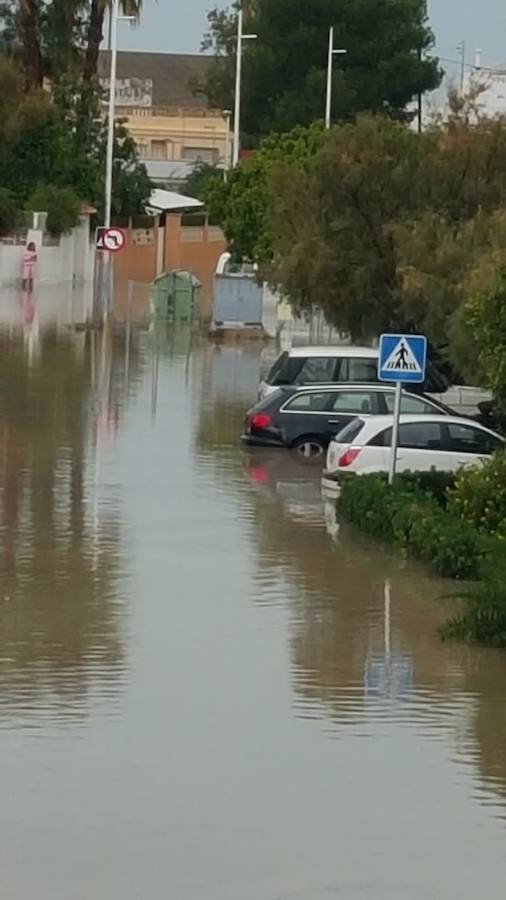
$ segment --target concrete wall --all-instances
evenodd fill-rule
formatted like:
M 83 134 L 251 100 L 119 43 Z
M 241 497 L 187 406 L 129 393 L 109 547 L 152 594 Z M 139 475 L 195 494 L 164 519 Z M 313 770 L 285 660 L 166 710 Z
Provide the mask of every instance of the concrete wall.
M 127 236 L 127 247 L 114 255 L 114 276 L 116 284 L 121 284 L 130 280 L 145 283 L 151 283 L 157 275 L 157 262 L 158 254 L 157 249 L 159 238 L 159 228 L 158 223 L 154 221 L 154 227 L 146 229 L 139 229 L 131 228 L 125 229 Z
M 164 270 L 179 269 L 188 270 L 199 279 L 202 285 L 200 301 L 200 315 L 202 319 L 211 320 L 212 311 L 214 276 L 219 258 L 226 249 L 226 241 L 221 229 L 207 224 L 201 227 L 190 226 L 182 226 L 180 215 L 171 215 L 166 218 L 164 262 Z
M 26 231 L 0 238 L 0 284 L 14 284 L 21 280 L 23 255 L 27 244 L 33 240 L 37 248 L 38 260 L 35 272 L 35 285 L 67 283 L 79 284 L 93 280 L 94 256 L 94 247 L 90 244 L 89 227 L 89 215 L 80 216 L 79 225 L 67 235 L 63 235 L 58 238 L 53 238 L 38 228 L 30 228 Z M 37 221 L 36 215 L 33 221 Z
M 200 297 L 200 317 L 206 320 L 211 319 L 214 276 L 219 258 L 226 248 L 225 238 L 221 230 L 207 224 L 200 226 L 182 226 L 180 213 L 166 216 L 165 227 L 161 227 L 157 224 L 151 229 L 127 229 L 127 248 L 114 256 L 115 296 L 127 291 L 127 284 L 130 279 L 137 285 L 151 283 L 159 273 L 176 269 L 188 270 L 199 279 L 202 285 Z

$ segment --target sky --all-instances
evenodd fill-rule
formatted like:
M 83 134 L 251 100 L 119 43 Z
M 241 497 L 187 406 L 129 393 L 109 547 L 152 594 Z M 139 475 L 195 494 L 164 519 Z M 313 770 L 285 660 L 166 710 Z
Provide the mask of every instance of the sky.
M 436 37 L 436 50 L 441 57 L 456 59 L 458 55 L 456 48 L 460 41 L 466 41 L 468 63 L 472 63 L 475 47 L 483 50 L 482 61 L 484 65 L 497 65 L 506 62 L 506 3 L 502 0 L 429 0 L 429 11 L 432 27 Z M 206 27 L 206 11 L 215 5 L 214 0 L 144 0 L 144 9 L 141 26 L 133 28 L 126 23 L 120 23 L 118 36 L 120 49 L 132 49 L 168 52 L 199 52 L 201 39 Z M 449 73 L 457 75 L 458 66 L 444 63 Z M 227 6 L 226 2 L 217 1 L 219 5 Z

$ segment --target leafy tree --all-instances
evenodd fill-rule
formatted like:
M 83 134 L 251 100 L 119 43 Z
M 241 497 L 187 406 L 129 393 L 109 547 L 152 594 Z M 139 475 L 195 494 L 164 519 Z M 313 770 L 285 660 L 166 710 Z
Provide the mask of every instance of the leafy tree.
M 96 76 L 97 70 L 100 46 L 103 39 L 104 22 L 106 11 L 111 8 L 111 0 L 91 0 L 87 3 L 88 11 L 86 30 L 86 46 L 83 69 L 83 76 L 86 81 Z M 142 9 L 142 0 L 121 0 L 123 14 L 135 16 L 139 19 Z
M 473 379 L 478 378 L 477 357 L 465 305 L 468 298 L 492 290 L 504 261 L 506 218 L 503 206 L 506 193 L 506 123 L 500 120 L 469 123 L 466 116 L 451 113 L 449 120 L 420 135 L 386 117 L 366 115 L 327 132 L 303 129 L 263 142 L 255 156 L 233 171 L 227 184 L 212 182 L 207 198 L 210 211 L 222 223 L 234 255 L 257 261 L 264 276 L 300 310 L 319 305 L 335 325 L 359 339 L 390 328 L 424 331 L 443 358 Z
M 492 289 L 468 299 L 465 309 L 465 317 L 472 336 L 480 375 L 486 385 L 493 391 L 497 406 L 497 411 L 502 417 L 506 416 L 506 269 L 502 268 L 498 274 Z
M 37 0 L 19 0 L 19 8 L 16 20 L 20 39 L 22 69 L 24 73 L 26 88 L 42 87 L 43 77 L 42 50 L 40 36 L 42 4 Z
M 429 55 L 433 45 L 433 36 L 427 21 L 425 0 L 310 0 L 291 0 L 250 0 L 245 9 L 245 27 L 259 36 L 244 52 L 243 107 L 243 127 L 250 140 L 273 131 L 285 131 L 323 118 L 324 110 L 329 26 L 335 26 L 335 41 L 348 50 L 334 72 L 334 116 L 341 119 L 350 118 L 362 111 L 380 111 L 400 120 L 410 118 L 406 107 L 417 95 L 438 86 L 441 76 L 437 60 Z M 238 2 L 227 11 L 216 8 L 208 14 L 209 28 L 202 47 L 213 50 L 216 58 L 203 87 L 211 103 L 218 108 L 233 108 L 237 16 Z
M 195 166 L 185 182 L 182 192 L 186 195 L 204 201 L 206 200 L 215 182 L 223 182 L 224 178 L 224 170 L 218 167 L 204 162 L 201 162 Z
M 223 178 L 211 179 L 202 198 L 206 201 L 211 216 L 222 225 L 228 240 L 233 257 L 238 260 L 247 259 L 266 264 L 271 262 L 274 236 L 271 232 L 270 214 L 273 204 L 273 198 L 270 191 L 272 173 L 282 166 L 292 166 L 296 172 L 306 173 L 314 155 L 323 142 L 325 136 L 321 126 L 317 124 L 308 129 L 297 127 L 287 134 L 279 135 L 274 134 L 264 140 L 254 156 L 229 173 L 226 183 Z
M 0 53 L 10 56 L 16 56 L 19 50 L 18 7 L 14 0 L 0 0 Z
M 41 183 L 37 186 L 27 202 L 27 208 L 36 211 L 47 211 L 47 229 L 49 233 L 57 235 L 68 232 L 75 225 L 80 212 L 81 202 L 78 195 L 70 188 Z
M 11 62 L 0 56 L 0 111 L 6 110 L 0 124 L 0 166 L 0 185 L 16 197 L 19 210 L 30 204 L 35 190 L 39 205 L 42 184 L 53 199 L 54 216 L 50 216 L 52 224 L 60 222 L 67 230 L 73 209 L 77 217 L 78 208 L 70 199 L 71 195 L 94 205 L 101 216 L 103 209 L 107 128 L 100 109 L 101 91 L 96 82 L 84 83 L 80 77 L 70 74 L 59 80 L 51 94 L 38 90 L 23 94 L 20 79 Z M 151 188 L 145 167 L 139 162 L 135 145 L 122 122 L 116 122 L 115 127 L 113 199 L 113 210 L 116 215 L 127 216 L 143 212 Z M 62 210 L 57 209 L 57 196 L 62 199 Z M 7 97 L 16 98 L 13 104 Z
M 99 52 L 103 37 L 105 17 L 111 6 L 111 0 L 0 0 L 0 51 L 13 56 L 19 60 L 27 90 L 42 86 L 44 77 L 50 78 L 53 82 L 69 72 L 81 74 L 86 82 L 96 78 Z M 142 0 L 121 0 L 122 9 L 125 14 L 139 17 L 142 9 Z
M 0 234 L 7 233 L 19 224 L 21 216 L 17 199 L 13 192 L 4 187 L 0 187 Z

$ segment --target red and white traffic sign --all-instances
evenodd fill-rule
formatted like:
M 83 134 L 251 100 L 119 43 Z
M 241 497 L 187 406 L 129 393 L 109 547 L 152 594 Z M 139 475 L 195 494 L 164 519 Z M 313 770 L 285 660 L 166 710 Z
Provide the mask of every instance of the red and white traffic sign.
M 96 248 L 110 252 L 119 252 L 126 246 L 127 240 L 126 232 L 122 229 L 117 227 L 98 227 L 96 233 Z

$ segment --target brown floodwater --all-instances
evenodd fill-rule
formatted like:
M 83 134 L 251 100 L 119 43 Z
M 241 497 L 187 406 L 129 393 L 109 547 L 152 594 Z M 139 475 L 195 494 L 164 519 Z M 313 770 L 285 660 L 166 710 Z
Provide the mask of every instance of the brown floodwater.
M 251 346 L 214 346 L 182 332 L 83 333 L 42 321 L 35 335 L 12 324 L 0 334 L 0 764 L 2 779 L 0 823 L 0 897 L 10 900 L 313 900 L 332 897 L 383 900 L 500 900 L 506 879 L 506 653 L 441 643 L 437 629 L 454 602 L 441 599 L 449 587 L 338 526 L 332 500 L 321 499 L 318 470 L 292 462 L 283 454 L 241 452 L 238 442 L 245 407 L 254 399 L 260 371 L 270 352 Z

